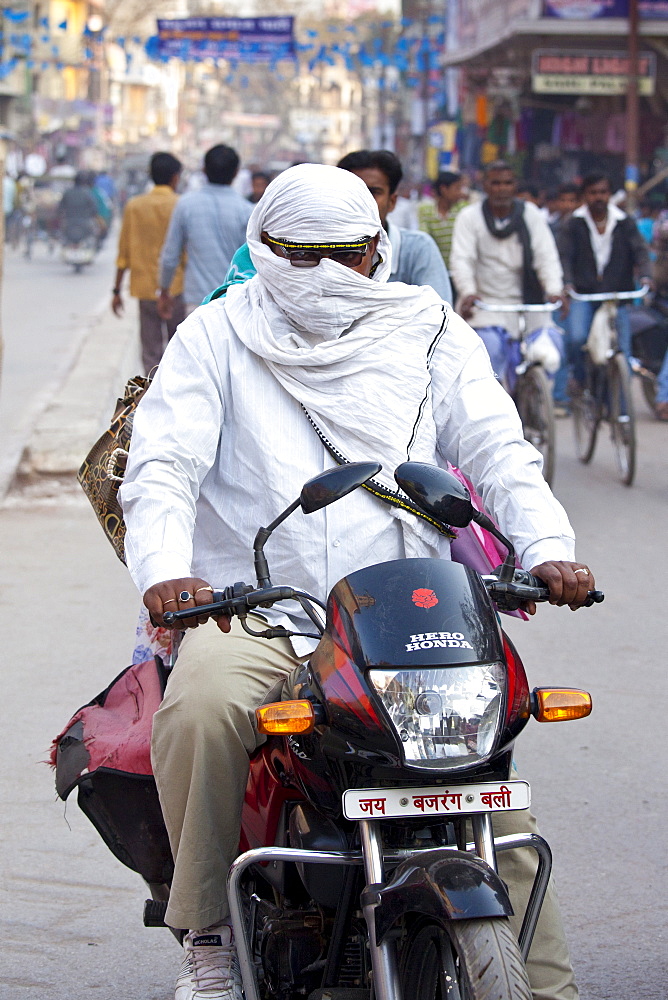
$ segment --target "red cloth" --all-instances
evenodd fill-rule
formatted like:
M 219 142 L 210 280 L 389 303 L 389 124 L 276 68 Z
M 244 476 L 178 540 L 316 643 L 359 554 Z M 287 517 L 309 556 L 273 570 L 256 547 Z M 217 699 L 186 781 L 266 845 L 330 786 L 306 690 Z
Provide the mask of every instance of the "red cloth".
M 50 762 L 55 765 L 58 745 L 76 723 L 81 721 L 83 725 L 83 743 L 88 755 L 87 771 L 91 772 L 100 767 L 141 775 L 151 775 L 150 745 L 153 717 L 163 697 L 162 687 L 155 661 L 152 659 L 128 668 L 112 682 L 110 686 L 89 704 L 78 710 L 52 744 Z

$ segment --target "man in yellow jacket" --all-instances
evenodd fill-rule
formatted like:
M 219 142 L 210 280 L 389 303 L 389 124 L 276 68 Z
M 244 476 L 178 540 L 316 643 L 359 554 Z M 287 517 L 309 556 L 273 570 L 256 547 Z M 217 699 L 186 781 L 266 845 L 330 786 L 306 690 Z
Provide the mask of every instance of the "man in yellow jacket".
M 170 288 L 173 309 L 169 320 L 163 320 L 158 315 L 156 304 L 159 292 L 159 257 L 171 216 L 177 200 L 176 190 L 183 164 L 170 153 L 160 152 L 152 156 L 150 162 L 150 174 L 154 187 L 147 193 L 131 198 L 125 206 L 118 248 L 116 277 L 113 290 L 112 309 L 117 316 L 122 316 L 124 309 L 121 288 L 125 270 L 130 270 L 130 294 L 139 300 L 140 335 L 143 367 L 147 374 L 158 364 L 169 340 L 185 317 L 185 308 L 183 298 L 183 262 L 179 265 Z

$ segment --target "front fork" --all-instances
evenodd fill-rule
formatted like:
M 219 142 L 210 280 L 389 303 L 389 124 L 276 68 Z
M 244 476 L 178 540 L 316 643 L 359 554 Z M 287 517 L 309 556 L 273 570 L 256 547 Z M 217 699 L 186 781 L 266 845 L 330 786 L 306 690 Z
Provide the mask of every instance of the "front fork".
M 371 960 L 373 973 L 374 993 L 375 1000 L 402 1000 L 401 987 L 398 976 L 396 946 L 393 937 L 387 936 L 379 945 L 376 940 L 375 908 L 377 903 L 370 902 L 362 907 L 368 930 Z M 384 884 L 385 880 L 382 840 L 379 821 L 368 820 L 359 822 L 360 834 L 367 888 Z M 475 853 L 496 872 L 497 866 L 491 813 L 471 816 Z
M 401 991 L 398 974 L 395 940 L 388 936 L 382 943 L 378 944 L 376 938 L 375 907 L 379 904 L 370 902 L 363 906 L 363 912 L 367 924 L 372 968 L 375 1000 L 402 1000 Z M 382 840 L 379 821 L 366 820 L 359 823 L 367 891 L 371 886 L 384 884 L 385 880 Z

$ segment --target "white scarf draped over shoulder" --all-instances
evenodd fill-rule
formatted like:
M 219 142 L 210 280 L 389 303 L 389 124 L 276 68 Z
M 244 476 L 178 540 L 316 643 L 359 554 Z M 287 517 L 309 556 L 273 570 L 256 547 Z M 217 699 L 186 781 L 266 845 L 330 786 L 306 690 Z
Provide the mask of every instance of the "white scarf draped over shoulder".
M 391 268 L 391 248 L 387 234 L 381 226 L 376 203 L 360 177 L 339 168 L 306 163 L 287 170 L 271 182 L 248 222 L 247 240 L 257 275 L 249 282 L 229 288 L 224 309 L 236 335 L 251 352 L 260 357 L 285 390 L 306 409 L 331 443 L 350 461 L 375 460 L 384 465 L 378 480 L 395 491 L 394 468 L 407 459 L 434 461 L 436 433 L 429 396 L 430 384 L 429 362 L 436 343 L 447 328 L 450 311 L 433 289 L 387 282 Z M 380 234 L 377 254 L 381 260 L 372 280 L 328 258 L 313 268 L 296 268 L 261 242 L 262 231 L 275 238 L 298 243 L 345 243 Z M 393 513 L 405 523 L 407 542 L 414 531 L 439 550 L 437 531 L 411 515 L 392 507 Z

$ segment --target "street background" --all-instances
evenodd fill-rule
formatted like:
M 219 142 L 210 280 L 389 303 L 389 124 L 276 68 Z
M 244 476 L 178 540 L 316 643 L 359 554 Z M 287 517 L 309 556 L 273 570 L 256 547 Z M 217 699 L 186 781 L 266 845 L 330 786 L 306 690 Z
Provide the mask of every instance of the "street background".
M 74 275 L 44 253 L 26 266 L 8 252 L 3 323 L 8 348 L 1 399 L 6 448 L 25 450 L 27 481 L 9 491 L 0 509 L 0 542 L 4 570 L 0 587 L 3 628 L 3 749 L 0 759 L 1 831 L 0 1000 L 91 1000 L 169 1000 L 180 955 L 169 932 L 142 927 L 143 882 L 114 859 L 72 799 L 65 805 L 56 798 L 52 774 L 45 762 L 51 742 L 78 707 L 93 698 L 130 661 L 139 597 L 71 474 L 106 418 L 127 377 L 137 373 L 134 302 L 121 322 L 108 310 L 113 264 L 111 249 L 106 249 L 86 275 Z M 508 622 L 525 663 L 531 684 L 582 686 L 593 692 L 594 711 L 590 719 L 562 725 L 529 725 L 517 743 L 520 772 L 532 782 L 534 807 L 555 855 L 555 869 L 576 971 L 584 1000 L 662 1000 L 668 979 L 665 764 L 666 726 L 665 516 L 668 479 L 666 432 L 638 399 L 640 449 L 637 482 L 630 490 L 617 482 L 611 449 L 604 433 L 591 466 L 581 466 L 573 456 L 570 421 L 559 421 L 559 454 L 555 490 L 571 516 L 578 540 L 578 557 L 591 565 L 606 596 L 605 604 L 576 613 L 544 606 L 531 623 Z M 75 413 L 69 430 L 62 417 Z

